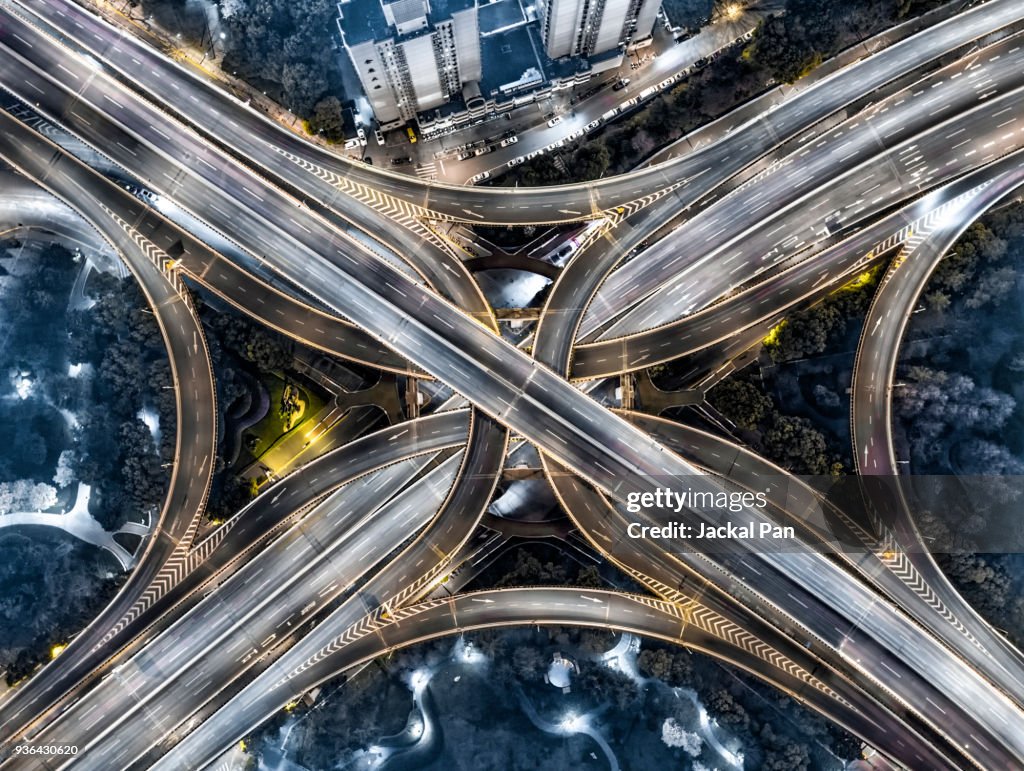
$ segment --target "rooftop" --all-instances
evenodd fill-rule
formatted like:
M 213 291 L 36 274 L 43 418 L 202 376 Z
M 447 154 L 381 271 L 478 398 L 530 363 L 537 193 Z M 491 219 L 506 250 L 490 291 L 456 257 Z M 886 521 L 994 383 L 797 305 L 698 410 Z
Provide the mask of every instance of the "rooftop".
M 375 40 L 383 39 L 389 36 L 388 25 L 379 0 L 346 0 L 338 4 L 341 15 L 339 24 L 347 45 L 354 45 Z
M 380 0 L 343 0 L 338 5 L 341 16 L 339 26 L 345 38 L 346 44 L 351 46 L 366 42 L 384 40 L 393 37 L 400 41 L 423 33 L 421 29 L 400 37 L 395 34 L 395 29 L 388 24 Z M 450 18 L 454 13 L 473 7 L 477 0 L 429 0 L 428 22 L 433 25 Z M 401 2 L 397 9 L 396 18 L 405 19 L 411 11 L 408 7 L 403 11 Z
M 524 23 L 526 19 L 521 6 L 518 0 L 497 0 L 479 6 L 479 22 L 482 37 L 514 25 Z
M 541 51 L 534 47 L 529 31 L 526 27 L 516 27 L 504 32 L 481 38 L 481 51 L 483 75 L 480 86 L 484 97 L 488 96 L 502 87 L 521 80 L 525 72 L 532 68 L 542 72 Z

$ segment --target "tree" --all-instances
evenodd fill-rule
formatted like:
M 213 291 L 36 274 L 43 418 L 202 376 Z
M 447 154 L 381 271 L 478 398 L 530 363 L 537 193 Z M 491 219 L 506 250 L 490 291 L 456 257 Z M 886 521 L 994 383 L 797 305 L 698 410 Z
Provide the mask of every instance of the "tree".
M 310 121 L 310 128 L 313 134 L 320 134 L 329 141 L 336 142 L 344 139 L 343 110 L 342 105 L 339 99 L 332 95 L 318 101 L 315 106 Z
M 750 719 L 742 705 L 738 703 L 729 691 L 721 687 L 715 687 L 704 701 L 704 705 L 710 715 L 714 717 L 718 722 L 732 730 L 739 732 L 746 731 L 750 723 Z
M 512 655 L 513 671 L 518 679 L 525 682 L 539 681 L 546 669 L 546 662 L 538 649 L 533 646 L 516 647 Z
M 75 453 L 71 450 L 65 450 L 60 453 L 53 481 L 61 490 L 76 480 L 75 470 Z
M 830 463 L 826 451 L 826 443 L 824 437 L 806 418 L 778 415 L 770 428 L 764 435 L 764 450 L 768 457 L 794 473 L 822 475 L 830 474 Z
M 692 684 L 693 674 L 691 658 L 685 650 L 672 650 L 663 648 L 641 650 L 637 660 L 637 665 L 640 672 L 646 676 L 656 678 L 660 680 L 671 687 L 683 687 Z
M 727 378 L 714 386 L 707 394 L 708 401 L 726 417 L 740 427 L 750 430 L 756 429 L 762 422 L 774 414 L 774 407 L 771 399 L 750 382 L 733 378 Z
M 687 754 L 695 758 L 699 756 L 703 748 L 703 741 L 699 734 L 685 730 L 672 716 L 665 719 L 662 725 L 661 738 L 666 745 L 672 748 L 680 748 Z

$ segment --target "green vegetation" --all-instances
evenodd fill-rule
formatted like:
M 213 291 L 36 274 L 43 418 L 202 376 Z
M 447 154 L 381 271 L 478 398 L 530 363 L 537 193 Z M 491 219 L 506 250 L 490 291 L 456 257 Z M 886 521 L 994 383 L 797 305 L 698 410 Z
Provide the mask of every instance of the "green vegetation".
M 267 389 L 269 394 L 271 409 L 265 417 L 247 431 L 247 447 L 252 446 L 254 457 L 259 457 L 306 420 L 316 415 L 324 405 L 324 401 L 310 389 L 301 389 L 279 373 L 268 373 L 261 378 L 261 382 Z
M 999 303 L 1009 295 L 1016 283 L 1016 270 L 1008 262 L 1008 257 L 1019 252 L 1024 243 L 1024 205 L 1013 204 L 990 214 L 969 228 L 940 263 L 930 280 L 925 295 L 925 300 L 931 308 L 941 312 L 951 311 L 954 298 L 966 309 L 972 310 Z
M 77 478 L 95 487 L 102 503 L 94 514 L 107 529 L 114 529 L 130 517 L 136 520 L 145 510 L 161 506 L 169 474 L 160 464 L 173 458 L 175 437 L 176 409 L 166 351 L 157 325 L 133 276 L 121 280 L 105 273 L 92 274 L 86 290 L 96 303 L 89 309 L 70 313 L 71 361 L 91 364 L 96 375 L 86 383 L 93 393 L 79 416 L 80 428 L 76 435 Z M 161 445 L 157 447 L 149 428 L 138 415 L 143 408 L 153 410 L 159 420 Z
M 39 529 L 31 531 L 0 530 L 0 595 L 4 598 L 0 606 L 0 670 L 5 670 L 6 683 L 11 686 L 49 660 L 54 645 L 69 638 L 89 623 L 108 602 L 125 578 L 110 555 L 61 532 L 50 529 Z
M 161 505 L 169 473 L 160 464 L 173 448 L 176 412 L 167 369 L 166 354 L 157 325 L 133 279 L 123 281 L 106 274 L 92 274 L 86 289 L 94 304 L 86 310 L 67 311 L 81 263 L 79 256 L 56 244 L 9 241 L 0 244 L 4 273 L 0 325 L 6 332 L 0 347 L 0 432 L 8 441 L 9 451 L 0 455 L 0 512 L 42 510 L 70 506 L 80 480 L 92 486 L 91 512 L 104 528 L 114 530 L 129 517 L 138 521 L 149 507 Z M 0 664 L 8 683 L 16 682 L 50 658 L 52 648 L 83 628 L 107 602 L 123 579 L 118 564 L 106 553 L 53 529 L 0 530 Z M 161 448 L 138 415 L 143 408 L 160 418 Z
M 336 40 L 337 4 L 331 0 L 306 0 L 300 3 L 283 0 L 263 0 L 249 3 L 222 2 L 222 14 L 227 33 L 224 69 L 273 94 L 285 106 L 298 115 L 312 117 L 313 130 L 331 130 L 334 102 L 320 102 L 331 95 L 342 94 Z
M 806 418 L 782 414 L 775 405 L 774 401 L 750 380 L 739 374 L 722 381 L 708 392 L 707 399 L 710 404 L 739 427 L 751 432 L 750 440 L 754 447 L 775 463 L 797 474 L 832 475 L 841 473 L 842 467 L 839 455 L 831 450 L 825 436 Z
M 785 15 L 771 17 L 764 22 L 750 50 L 749 56 L 775 81 L 791 83 L 808 74 L 823 61 L 845 48 L 907 18 L 918 15 L 939 6 L 942 0 L 847 0 L 841 3 L 816 0 L 787 0 Z
M 851 320 L 861 323 L 868 310 L 875 289 L 884 272 L 884 266 L 880 265 L 866 272 L 809 308 L 791 314 L 769 334 L 765 341 L 765 348 L 775 362 L 789 361 L 824 352 L 829 346 L 846 333 Z
M 938 0 L 851 0 L 841 3 L 813 0 L 788 0 L 785 15 L 769 17 L 758 29 L 749 44 L 735 46 L 721 54 L 720 58 L 646 104 L 643 108 L 568 149 L 541 156 L 511 170 L 490 184 L 548 185 L 596 179 L 606 174 L 622 173 L 638 165 L 658 149 L 731 110 L 764 90 L 770 82 L 791 82 L 811 72 L 822 61 L 858 41 L 881 32 L 895 22 L 924 12 L 940 4 Z

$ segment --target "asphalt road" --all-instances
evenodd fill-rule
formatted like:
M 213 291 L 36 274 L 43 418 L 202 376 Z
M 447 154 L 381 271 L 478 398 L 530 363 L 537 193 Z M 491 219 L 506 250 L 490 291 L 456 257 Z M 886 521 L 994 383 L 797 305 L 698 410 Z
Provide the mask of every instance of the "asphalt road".
M 582 218 L 623 205 L 713 170 L 715 174 L 733 174 L 775 146 L 781 137 L 790 136 L 793 122 L 809 125 L 841 108 L 851 99 L 875 89 L 904 72 L 1001 27 L 1020 20 L 1024 13 L 1013 0 L 991 0 L 886 48 L 804 91 L 794 101 L 737 128 L 728 142 L 721 142 L 665 164 L 582 185 L 527 189 L 475 188 L 470 193 L 464 187 L 423 181 L 343 159 L 306 142 L 223 94 L 151 49 L 132 41 L 68 0 L 51 0 L 21 6 L 26 11 L 39 14 L 70 37 L 80 38 L 82 45 L 102 47 L 96 58 L 113 57 L 122 46 L 131 51 L 121 65 L 133 81 L 144 82 L 150 92 L 172 101 L 175 97 L 167 83 L 188 77 L 189 104 L 185 115 L 194 116 L 208 104 L 216 104 L 214 111 L 200 113 L 205 131 L 237 141 L 236 131 L 267 139 L 260 156 L 279 147 L 281 163 L 294 163 L 289 157 L 357 184 L 448 217 L 472 222 L 523 223 L 563 221 Z M 736 135 L 750 141 L 737 153 Z
M 84 193 L 75 180 L 46 168 L 52 153 L 41 138 L 0 111 L 0 156 L 72 207 L 121 255 L 139 282 L 162 333 L 167 349 L 175 391 L 177 412 L 175 461 L 166 498 L 140 560 L 112 602 L 67 647 L 68 656 L 52 662 L 0 706 L 0 730 L 6 735 L 14 722 L 45 706 L 102 661 L 105 652 L 97 648 L 111 629 L 130 617 L 146 589 L 158 577 L 179 545 L 188 546 L 203 511 L 213 467 L 217 421 L 214 383 L 203 331 L 189 304 L 147 253 L 149 246 L 134 239 L 105 210 L 102 200 Z
M 309 256 L 333 254 L 327 244 L 335 244 L 313 217 L 303 216 L 305 225 L 313 225 L 308 239 L 286 226 L 289 241 L 299 245 L 302 264 L 290 255 L 275 255 L 279 269 L 321 294 L 321 299 L 370 330 L 386 330 L 387 341 L 414 361 L 430 362 L 426 368 L 467 395 L 492 414 L 612 491 L 617 484 L 647 486 L 631 477 L 689 470 L 656 444 L 613 419 L 561 381 L 522 358 L 511 347 L 487 337 L 486 330 L 474 330 L 457 311 L 427 293 L 390 265 L 368 262 L 357 249 L 342 250 L 333 270 L 321 262 L 315 265 Z M 877 615 L 878 624 L 872 624 L 873 636 L 886 638 L 885 646 L 903 645 L 898 633 L 907 631 L 887 606 L 865 596 L 844 576 L 810 560 L 811 555 L 773 555 L 771 561 L 780 573 L 812 586 L 813 593 L 845 608 Z M 933 671 L 936 659 L 948 668 L 935 677 L 948 687 L 954 679 L 963 692 L 985 704 L 985 696 L 969 672 L 962 672 L 922 641 L 917 664 Z M 1016 739 L 985 725 L 1010 747 Z M 497 360 L 483 367 L 468 351 Z M 773 598 L 780 598 L 784 583 L 771 581 Z M 970 722 L 945 728 L 958 733 L 972 728 Z M 263 186 L 253 196 L 265 201 L 271 193 Z M 857 641 L 868 655 L 875 653 L 870 642 Z M 828 589 L 841 589 L 848 594 L 838 600 Z M 128 153 L 141 155 L 144 147 L 134 143 Z M 123 157 L 128 167 L 140 168 L 139 162 Z M 997 700 L 988 705 L 998 713 L 1004 708 Z M 849 648 L 854 644 L 848 635 L 839 643 Z M 280 199 L 270 205 L 280 211 Z M 200 193 L 182 192 L 175 198 Z M 910 629 L 907 640 L 916 637 Z M 781 604 L 795 607 L 783 599 Z
M 828 238 L 830 231 L 847 230 L 963 172 L 966 163 L 982 164 L 1013 147 L 1022 128 L 1005 98 L 1024 83 L 1018 62 L 1023 37 L 1016 34 L 969 55 L 871 107 L 823 135 L 795 143 L 790 152 L 752 181 L 686 222 L 608 278 L 583 321 L 581 332 L 585 339 L 614 339 L 668 323 L 700 308 Z M 989 111 L 1001 113 L 991 124 L 999 126 L 990 145 L 982 122 Z

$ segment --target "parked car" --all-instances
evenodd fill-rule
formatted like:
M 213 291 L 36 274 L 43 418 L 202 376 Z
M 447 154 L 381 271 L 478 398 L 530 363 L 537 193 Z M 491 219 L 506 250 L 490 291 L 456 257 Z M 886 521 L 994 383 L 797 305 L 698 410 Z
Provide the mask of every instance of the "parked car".
M 492 173 L 489 171 L 484 171 L 473 176 L 470 180 L 470 184 L 475 184 L 490 178 Z
M 630 82 L 630 78 L 621 78 L 613 85 L 613 90 L 618 91 L 623 89 L 627 87 Z
M 357 130 L 357 135 L 359 142 L 361 146 L 367 146 L 367 140 L 366 135 L 364 129 L 360 127 Z
M 518 137 L 514 135 L 501 141 L 500 146 L 503 147 L 507 147 L 514 144 L 518 143 Z
M 410 163 L 414 160 L 410 157 L 396 157 L 391 160 L 391 165 L 402 165 Z
M 356 149 L 361 146 L 360 140 L 357 138 L 351 138 L 353 139 L 346 140 L 344 144 L 344 149 L 349 150 Z
M 484 146 L 474 151 L 473 156 L 480 156 L 490 152 L 492 148 L 489 146 Z
M 458 161 L 464 161 L 474 157 L 474 153 L 471 151 L 466 151 L 458 155 Z
M 525 156 L 520 156 L 509 161 L 507 165 L 510 167 L 514 167 L 519 165 L 525 162 L 526 158 Z
M 592 121 L 585 126 L 584 131 L 589 132 L 595 130 L 600 125 L 601 121 L 600 119 L 595 119 L 597 120 Z

